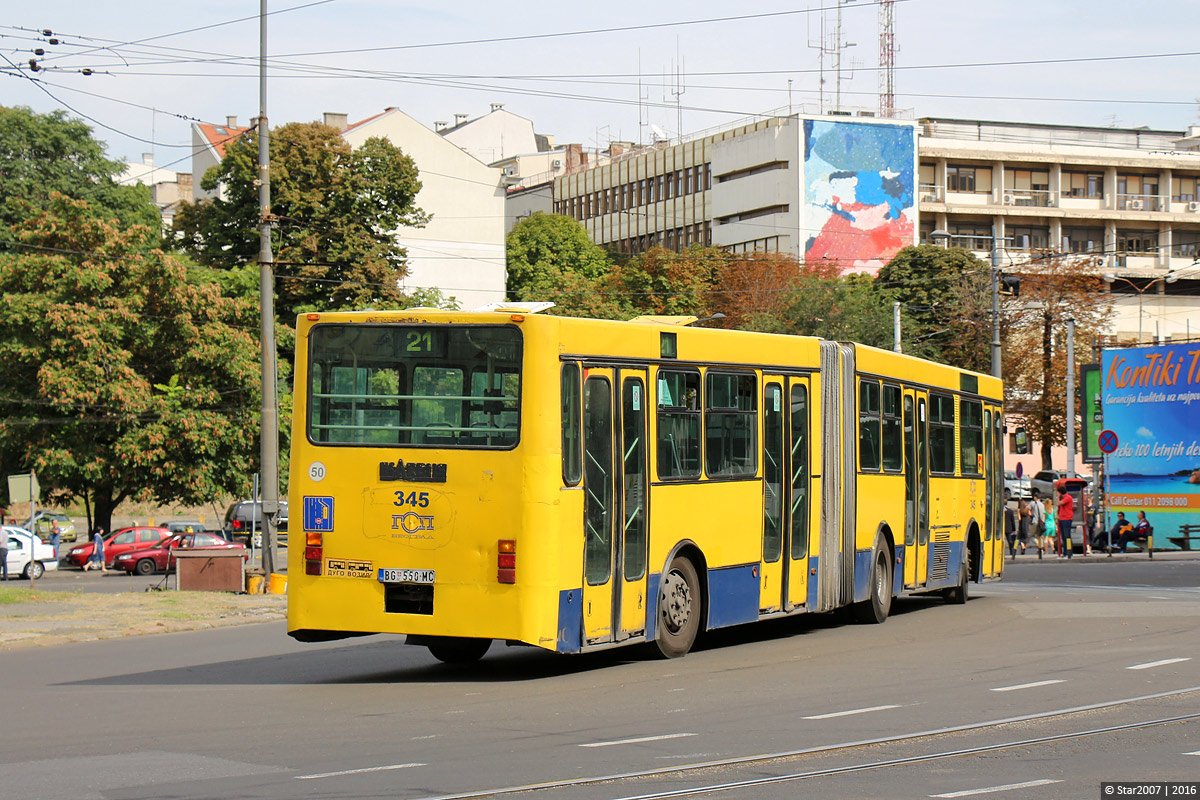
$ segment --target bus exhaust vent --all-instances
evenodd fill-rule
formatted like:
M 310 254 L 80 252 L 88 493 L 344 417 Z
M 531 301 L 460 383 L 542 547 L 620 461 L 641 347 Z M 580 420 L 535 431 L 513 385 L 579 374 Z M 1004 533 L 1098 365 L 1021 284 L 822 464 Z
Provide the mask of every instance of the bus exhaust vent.
M 948 579 L 949 547 L 949 534 L 935 534 L 933 544 L 933 562 L 930 569 L 930 580 Z
M 385 612 L 429 615 L 433 614 L 433 599 L 434 585 L 404 584 L 384 583 L 384 590 Z

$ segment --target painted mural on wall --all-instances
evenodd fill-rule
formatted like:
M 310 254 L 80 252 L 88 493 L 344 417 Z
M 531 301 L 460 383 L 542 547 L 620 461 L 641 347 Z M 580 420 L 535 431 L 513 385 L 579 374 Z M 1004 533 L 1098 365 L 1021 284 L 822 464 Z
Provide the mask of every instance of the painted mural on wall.
M 914 184 L 914 129 L 907 126 L 809 119 L 804 122 L 804 174 L 806 201 L 804 226 L 808 235 L 805 251 L 805 262 L 832 261 L 844 272 L 876 272 L 901 248 L 915 243 L 916 215 Z
M 1141 511 L 1154 530 L 1154 549 L 1180 549 L 1185 524 L 1200 526 L 1200 343 L 1161 346 L 1105 349 L 1102 362 L 1102 403 L 1104 427 L 1117 435 L 1117 449 L 1106 457 L 1109 526 L 1114 525 L 1116 512 L 1121 511 L 1131 523 Z M 1200 549 L 1200 541 L 1190 541 L 1190 549 Z

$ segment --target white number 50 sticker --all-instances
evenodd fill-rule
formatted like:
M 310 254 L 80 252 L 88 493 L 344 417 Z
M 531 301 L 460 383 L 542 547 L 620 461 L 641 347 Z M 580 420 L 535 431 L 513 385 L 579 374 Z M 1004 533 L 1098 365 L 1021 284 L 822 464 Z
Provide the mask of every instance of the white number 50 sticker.
M 311 464 L 308 472 L 310 479 L 316 482 L 322 481 L 326 475 L 326 467 L 322 462 L 316 461 Z

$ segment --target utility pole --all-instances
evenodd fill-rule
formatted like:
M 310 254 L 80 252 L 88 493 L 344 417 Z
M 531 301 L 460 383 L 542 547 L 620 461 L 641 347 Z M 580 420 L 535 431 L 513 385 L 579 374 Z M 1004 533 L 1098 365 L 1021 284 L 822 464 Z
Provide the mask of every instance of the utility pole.
M 263 528 L 262 568 L 268 577 L 274 573 L 276 556 L 276 519 L 279 508 L 278 493 L 278 433 L 276 353 L 274 331 L 274 285 L 271 237 L 269 131 L 267 108 L 267 0 L 260 0 L 260 107 L 257 121 L 258 133 L 258 170 L 260 217 L 260 250 L 259 255 L 260 279 L 262 398 L 260 425 L 260 459 L 261 463 Z
M 893 303 L 893 323 L 894 345 L 893 350 L 898 353 L 902 352 L 901 337 L 901 303 L 897 301 Z
M 993 223 L 993 230 L 991 254 L 990 287 L 992 308 L 991 333 L 991 372 L 994 377 L 1002 378 L 1000 327 L 999 296 L 1000 253 L 1001 239 L 997 225 Z
M 1067 454 L 1067 478 L 1076 478 L 1075 467 L 1076 450 L 1075 427 L 1075 382 L 1074 378 L 1075 368 L 1074 340 L 1075 335 L 1075 319 L 1067 319 L 1067 339 L 1066 410 Z

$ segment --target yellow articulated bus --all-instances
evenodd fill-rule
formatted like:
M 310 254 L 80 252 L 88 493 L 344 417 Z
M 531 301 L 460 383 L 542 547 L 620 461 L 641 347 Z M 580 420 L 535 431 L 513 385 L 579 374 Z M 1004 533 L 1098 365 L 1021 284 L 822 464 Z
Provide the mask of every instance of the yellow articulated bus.
M 850 607 L 863 622 L 884 622 L 896 594 L 938 592 L 953 602 L 966 602 L 969 582 L 999 579 L 1003 568 L 1000 380 L 863 345 L 801 337 L 688 327 L 694 318 L 642 318 L 626 322 L 554 317 L 535 305 L 473 312 L 426 310 L 307 314 L 298 318 L 290 502 L 303 518 L 289 549 L 289 634 L 303 642 L 377 633 L 403 634 L 444 661 L 475 661 L 498 639 L 572 654 L 647 642 L 669 657 L 685 655 L 701 631 L 787 615 Z

